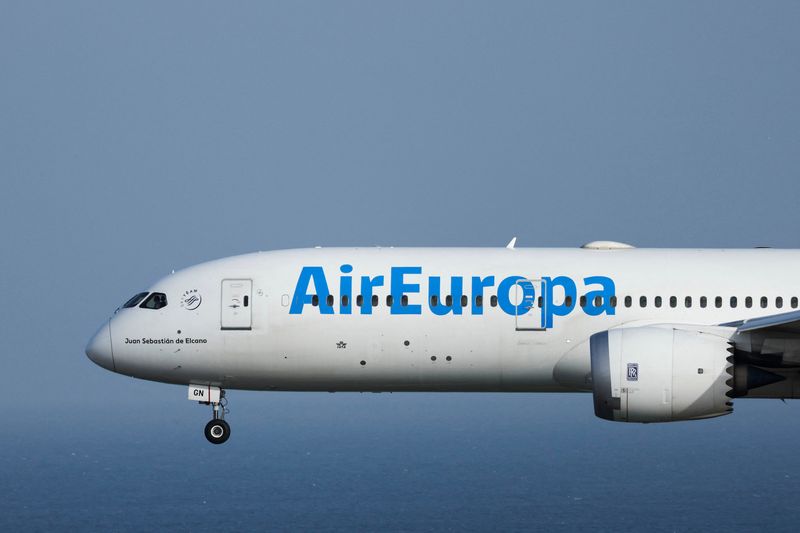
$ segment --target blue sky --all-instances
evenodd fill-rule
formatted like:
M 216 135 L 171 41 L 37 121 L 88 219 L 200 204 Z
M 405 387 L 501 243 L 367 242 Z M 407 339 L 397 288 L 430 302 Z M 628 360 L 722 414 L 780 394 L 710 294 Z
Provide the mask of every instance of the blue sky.
M 182 389 L 136 381 L 103 371 L 86 360 L 82 348 L 97 326 L 128 297 L 171 270 L 218 257 L 258 250 L 324 245 L 502 246 L 515 235 L 519 246 L 576 246 L 594 239 L 623 240 L 639 246 L 750 247 L 758 245 L 797 248 L 800 142 L 799 4 L 791 2 L 236 2 L 49 3 L 7 2 L 0 18 L 0 273 L 5 305 L 1 307 L 5 391 L 29 431 L 47 434 L 48 424 L 79 416 L 102 437 L 104 427 L 153 414 L 155 426 L 192 416 L 187 425 L 200 427 L 207 416 L 184 399 Z M 773 403 L 752 404 L 733 415 L 786 424 L 789 409 Z M 593 425 L 589 396 L 562 400 L 563 419 Z M 240 413 L 275 404 L 291 411 L 297 399 L 242 393 Z M 531 395 L 531 406 L 554 406 L 554 400 Z M 467 409 L 473 400 L 450 400 L 449 409 Z M 381 410 L 387 399 L 358 404 Z M 324 394 L 305 401 L 326 405 Z
M 792 3 L 651 3 L 325 3 L 141 3 L 78 2 L 71 4 L 10 3 L 0 21 L 0 115 L 0 140 L 3 291 L 11 305 L 2 307 L 7 366 L 21 395 L 30 395 L 30 380 L 51 385 L 56 393 L 67 378 L 110 393 L 115 378 L 87 365 L 81 350 L 95 327 L 127 297 L 173 269 L 231 254 L 288 247 L 350 245 L 502 246 L 516 234 L 519 246 L 576 246 L 593 239 L 617 239 L 643 246 L 797 247 L 800 135 L 797 5 Z M 28 400 L 35 404 L 50 393 L 35 393 Z

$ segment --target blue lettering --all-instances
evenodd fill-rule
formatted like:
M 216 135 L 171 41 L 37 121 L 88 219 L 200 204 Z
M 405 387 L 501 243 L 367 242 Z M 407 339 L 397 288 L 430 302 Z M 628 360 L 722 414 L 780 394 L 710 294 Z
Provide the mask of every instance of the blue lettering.
M 605 313 L 608 315 L 615 315 L 615 309 L 611 304 L 611 299 L 615 294 L 615 284 L 610 278 L 603 276 L 588 277 L 583 280 L 585 285 L 598 284 L 603 287 L 599 290 L 591 291 L 586 294 L 586 304 L 583 308 L 584 312 L 590 316 L 597 316 Z M 599 305 L 595 305 L 595 301 L 599 296 Z
M 483 299 L 484 288 L 493 286 L 495 283 L 495 276 L 489 276 L 485 278 L 481 278 L 475 275 L 472 279 L 471 299 L 472 299 L 471 305 L 472 315 L 479 315 L 483 314 L 483 305 L 478 306 L 476 300 L 479 296 Z
M 289 309 L 289 314 L 302 314 L 306 305 L 318 306 L 321 315 L 334 314 L 334 306 L 328 303 L 333 300 L 323 268 L 319 266 L 304 266 L 299 275 Z M 572 313 L 577 306 L 578 289 L 574 280 L 568 276 L 542 277 L 541 298 L 541 325 L 546 328 L 552 328 L 556 317 L 563 317 Z M 514 316 L 524 315 L 535 307 L 537 289 L 530 280 L 522 276 L 511 276 L 503 279 L 497 287 L 497 302 L 503 313 Z M 419 282 L 413 283 L 406 277 L 422 275 L 422 266 L 391 266 L 390 291 L 392 298 L 390 313 L 394 315 L 418 315 L 422 313 L 422 304 L 408 304 L 408 296 L 421 293 Z M 438 276 L 428 276 L 428 305 L 432 313 L 439 316 L 464 314 L 464 278 L 460 276 L 451 276 L 449 295 L 442 297 L 442 278 Z M 580 307 L 588 316 L 615 315 L 615 305 L 612 305 L 616 292 L 615 282 L 607 276 L 591 276 L 583 279 L 586 302 Z M 353 265 L 343 263 L 339 268 L 341 274 L 338 285 L 338 313 L 344 315 L 353 314 Z M 358 300 L 361 315 L 373 315 L 373 297 L 376 302 L 375 288 L 385 286 L 385 277 L 381 275 L 375 277 L 361 276 Z M 471 276 L 471 299 L 470 310 L 473 315 L 485 315 L 483 300 L 487 289 L 495 286 L 496 276 Z M 512 300 L 512 290 L 515 296 Z
M 505 313 L 515 316 L 527 313 L 533 305 L 535 298 L 535 290 L 532 283 L 531 283 L 521 276 L 512 276 L 504 279 L 498 286 L 498 304 Z M 510 294 L 519 280 L 524 282 L 519 284 L 522 289 L 522 299 L 517 305 L 513 304 L 510 299 Z
M 451 294 L 449 304 L 446 300 L 444 303 L 441 294 L 441 277 L 432 275 L 429 279 L 429 294 L 430 300 L 429 302 L 431 311 L 435 314 L 441 316 L 445 315 L 451 312 L 455 315 L 462 315 L 462 307 L 460 301 L 463 294 L 463 278 L 458 276 L 451 277 L 450 290 Z
M 352 276 L 341 276 L 340 281 L 340 296 L 339 300 L 340 304 L 340 314 L 352 314 Z M 352 272 L 353 268 L 350 264 L 345 264 L 340 266 L 340 272 L 347 274 Z
M 290 309 L 290 314 L 302 314 L 304 305 L 311 305 L 314 294 L 308 294 L 309 285 L 313 281 L 315 291 L 319 301 L 320 314 L 334 314 L 333 306 L 327 305 L 327 298 L 330 293 L 328 287 L 324 272 L 321 266 L 303 267 L 300 275 L 293 296 Z
M 574 281 L 570 278 L 563 276 L 559 276 L 555 278 L 544 278 L 545 302 L 543 313 L 543 317 L 542 326 L 546 328 L 553 328 L 553 316 L 565 316 L 569 314 L 574 310 L 577 293 L 577 289 Z M 564 290 L 564 302 L 558 305 L 554 304 L 553 291 L 554 287 L 562 287 Z
M 415 283 L 404 283 L 404 276 L 407 274 L 421 274 L 422 268 L 417 266 L 415 267 L 391 267 L 391 289 L 392 299 L 391 314 L 421 314 L 421 306 L 417 304 L 402 305 L 402 297 L 407 294 L 420 292 L 420 285 Z
M 366 276 L 361 276 L 361 293 L 363 301 L 362 300 L 361 314 L 367 315 L 371 315 L 373 307 L 372 301 L 373 293 L 373 288 L 385 285 L 384 284 L 384 276 L 380 275 L 373 278 Z

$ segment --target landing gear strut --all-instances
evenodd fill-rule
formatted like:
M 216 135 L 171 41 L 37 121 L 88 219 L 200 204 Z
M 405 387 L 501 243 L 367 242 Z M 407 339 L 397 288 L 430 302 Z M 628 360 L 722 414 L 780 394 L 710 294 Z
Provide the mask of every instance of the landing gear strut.
M 212 406 L 213 418 L 205 427 L 204 433 L 207 440 L 213 444 L 221 444 L 227 441 L 230 436 L 230 425 L 223 419 L 226 412 L 227 401 L 225 398 L 225 390 L 220 390 L 219 402 L 209 402 Z

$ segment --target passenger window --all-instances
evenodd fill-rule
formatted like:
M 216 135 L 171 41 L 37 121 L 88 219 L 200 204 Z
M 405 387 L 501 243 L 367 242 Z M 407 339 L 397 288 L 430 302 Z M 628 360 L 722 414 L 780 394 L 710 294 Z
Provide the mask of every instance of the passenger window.
M 791 307 L 793 308 L 797 308 L 798 306 L 798 297 L 792 297 L 791 300 Z
M 466 307 L 468 304 L 468 298 L 466 295 L 462 295 L 460 300 L 461 306 L 462 307 Z
M 632 305 L 632 297 L 630 296 L 626 296 L 624 300 L 624 304 L 626 308 L 630 308 Z
M 409 302 L 408 297 L 407 295 L 402 295 L 401 300 L 401 304 L 403 307 L 407 307 Z
M 438 306 L 438 296 L 436 295 L 432 295 L 430 298 L 430 303 L 432 307 Z
M 745 298 L 745 307 L 747 308 L 751 308 L 753 303 L 752 299 L 753 298 L 749 296 Z
M 539 308 L 543 308 L 543 297 L 539 296 L 537 302 L 538 302 L 537 304 Z
M 140 306 L 140 308 L 153 309 L 161 309 L 167 305 L 167 299 L 165 294 L 161 293 L 152 293 Z
M 483 296 L 481 295 L 479 295 L 475 297 L 475 303 L 476 307 L 480 308 L 483 307 Z
M 453 300 L 452 295 L 447 295 L 445 299 L 445 305 L 449 307 L 452 307 L 452 304 Z
M 357 295 L 356 300 L 356 304 L 358 307 L 362 307 L 363 305 L 363 295 Z
M 565 301 L 564 303 L 566 307 L 572 307 L 573 305 L 573 300 L 571 296 L 567 296 L 565 297 Z
M 319 304 L 319 299 L 318 295 L 314 294 L 316 295 L 312 295 L 312 300 L 311 302 L 312 306 L 318 306 Z
M 617 296 L 611 296 L 610 300 L 610 304 L 612 308 L 616 308 L 617 306 Z
M 371 300 L 371 306 L 373 307 L 377 307 L 379 304 L 379 299 L 378 295 L 372 295 Z
M 647 305 L 647 297 L 645 296 L 641 296 L 639 300 L 639 304 L 641 308 L 645 308 Z
M 692 298 L 691 296 L 687 296 L 686 298 L 685 296 L 685 307 L 687 308 L 691 308 L 692 306 Z
M 700 299 L 700 307 L 702 308 L 706 308 L 707 306 L 707 297 L 705 296 L 701 296 Z
M 656 308 L 660 308 L 662 305 L 662 297 L 660 296 L 656 296 L 654 300 L 654 304 Z
M 386 304 L 389 308 L 390 307 L 393 305 L 393 296 L 391 295 L 387 295 L 386 300 Z
M 598 295 L 598 296 L 595 297 L 594 302 L 594 307 L 597 308 L 601 307 L 602 305 L 602 297 Z
M 333 295 L 328 294 L 326 298 L 326 303 L 328 307 L 332 307 L 334 303 L 334 299 Z
M 343 295 L 341 299 L 341 305 L 344 307 L 348 307 L 349 305 L 349 298 L 347 295 Z
M 670 299 L 670 307 L 672 308 L 676 308 L 677 306 L 677 297 L 673 296 L 671 296 Z
M 586 296 L 581 296 L 579 299 L 579 304 L 581 308 L 585 308 L 586 306 Z
M 733 296 L 730 299 L 730 307 L 732 308 L 736 308 L 738 304 L 738 302 L 737 297 Z
M 496 307 L 498 304 L 498 299 L 496 295 L 492 295 L 490 298 L 490 303 L 491 307 Z
M 715 307 L 717 308 L 721 308 L 722 306 L 722 297 L 718 296 L 716 297 L 715 298 Z
M 781 297 L 776 297 L 776 301 L 775 302 L 776 308 L 780 309 L 781 308 L 783 307 L 783 298 Z
M 768 301 L 767 297 L 761 297 L 760 304 L 762 308 L 766 308 L 768 305 Z

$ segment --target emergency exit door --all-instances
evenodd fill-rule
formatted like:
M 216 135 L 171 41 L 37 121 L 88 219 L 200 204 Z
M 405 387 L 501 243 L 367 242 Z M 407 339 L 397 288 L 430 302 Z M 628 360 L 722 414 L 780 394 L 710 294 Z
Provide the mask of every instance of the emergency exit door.
M 252 304 L 251 300 L 252 284 L 252 280 L 248 279 L 227 279 L 222 281 L 221 297 L 221 330 L 250 330 L 252 326 Z

